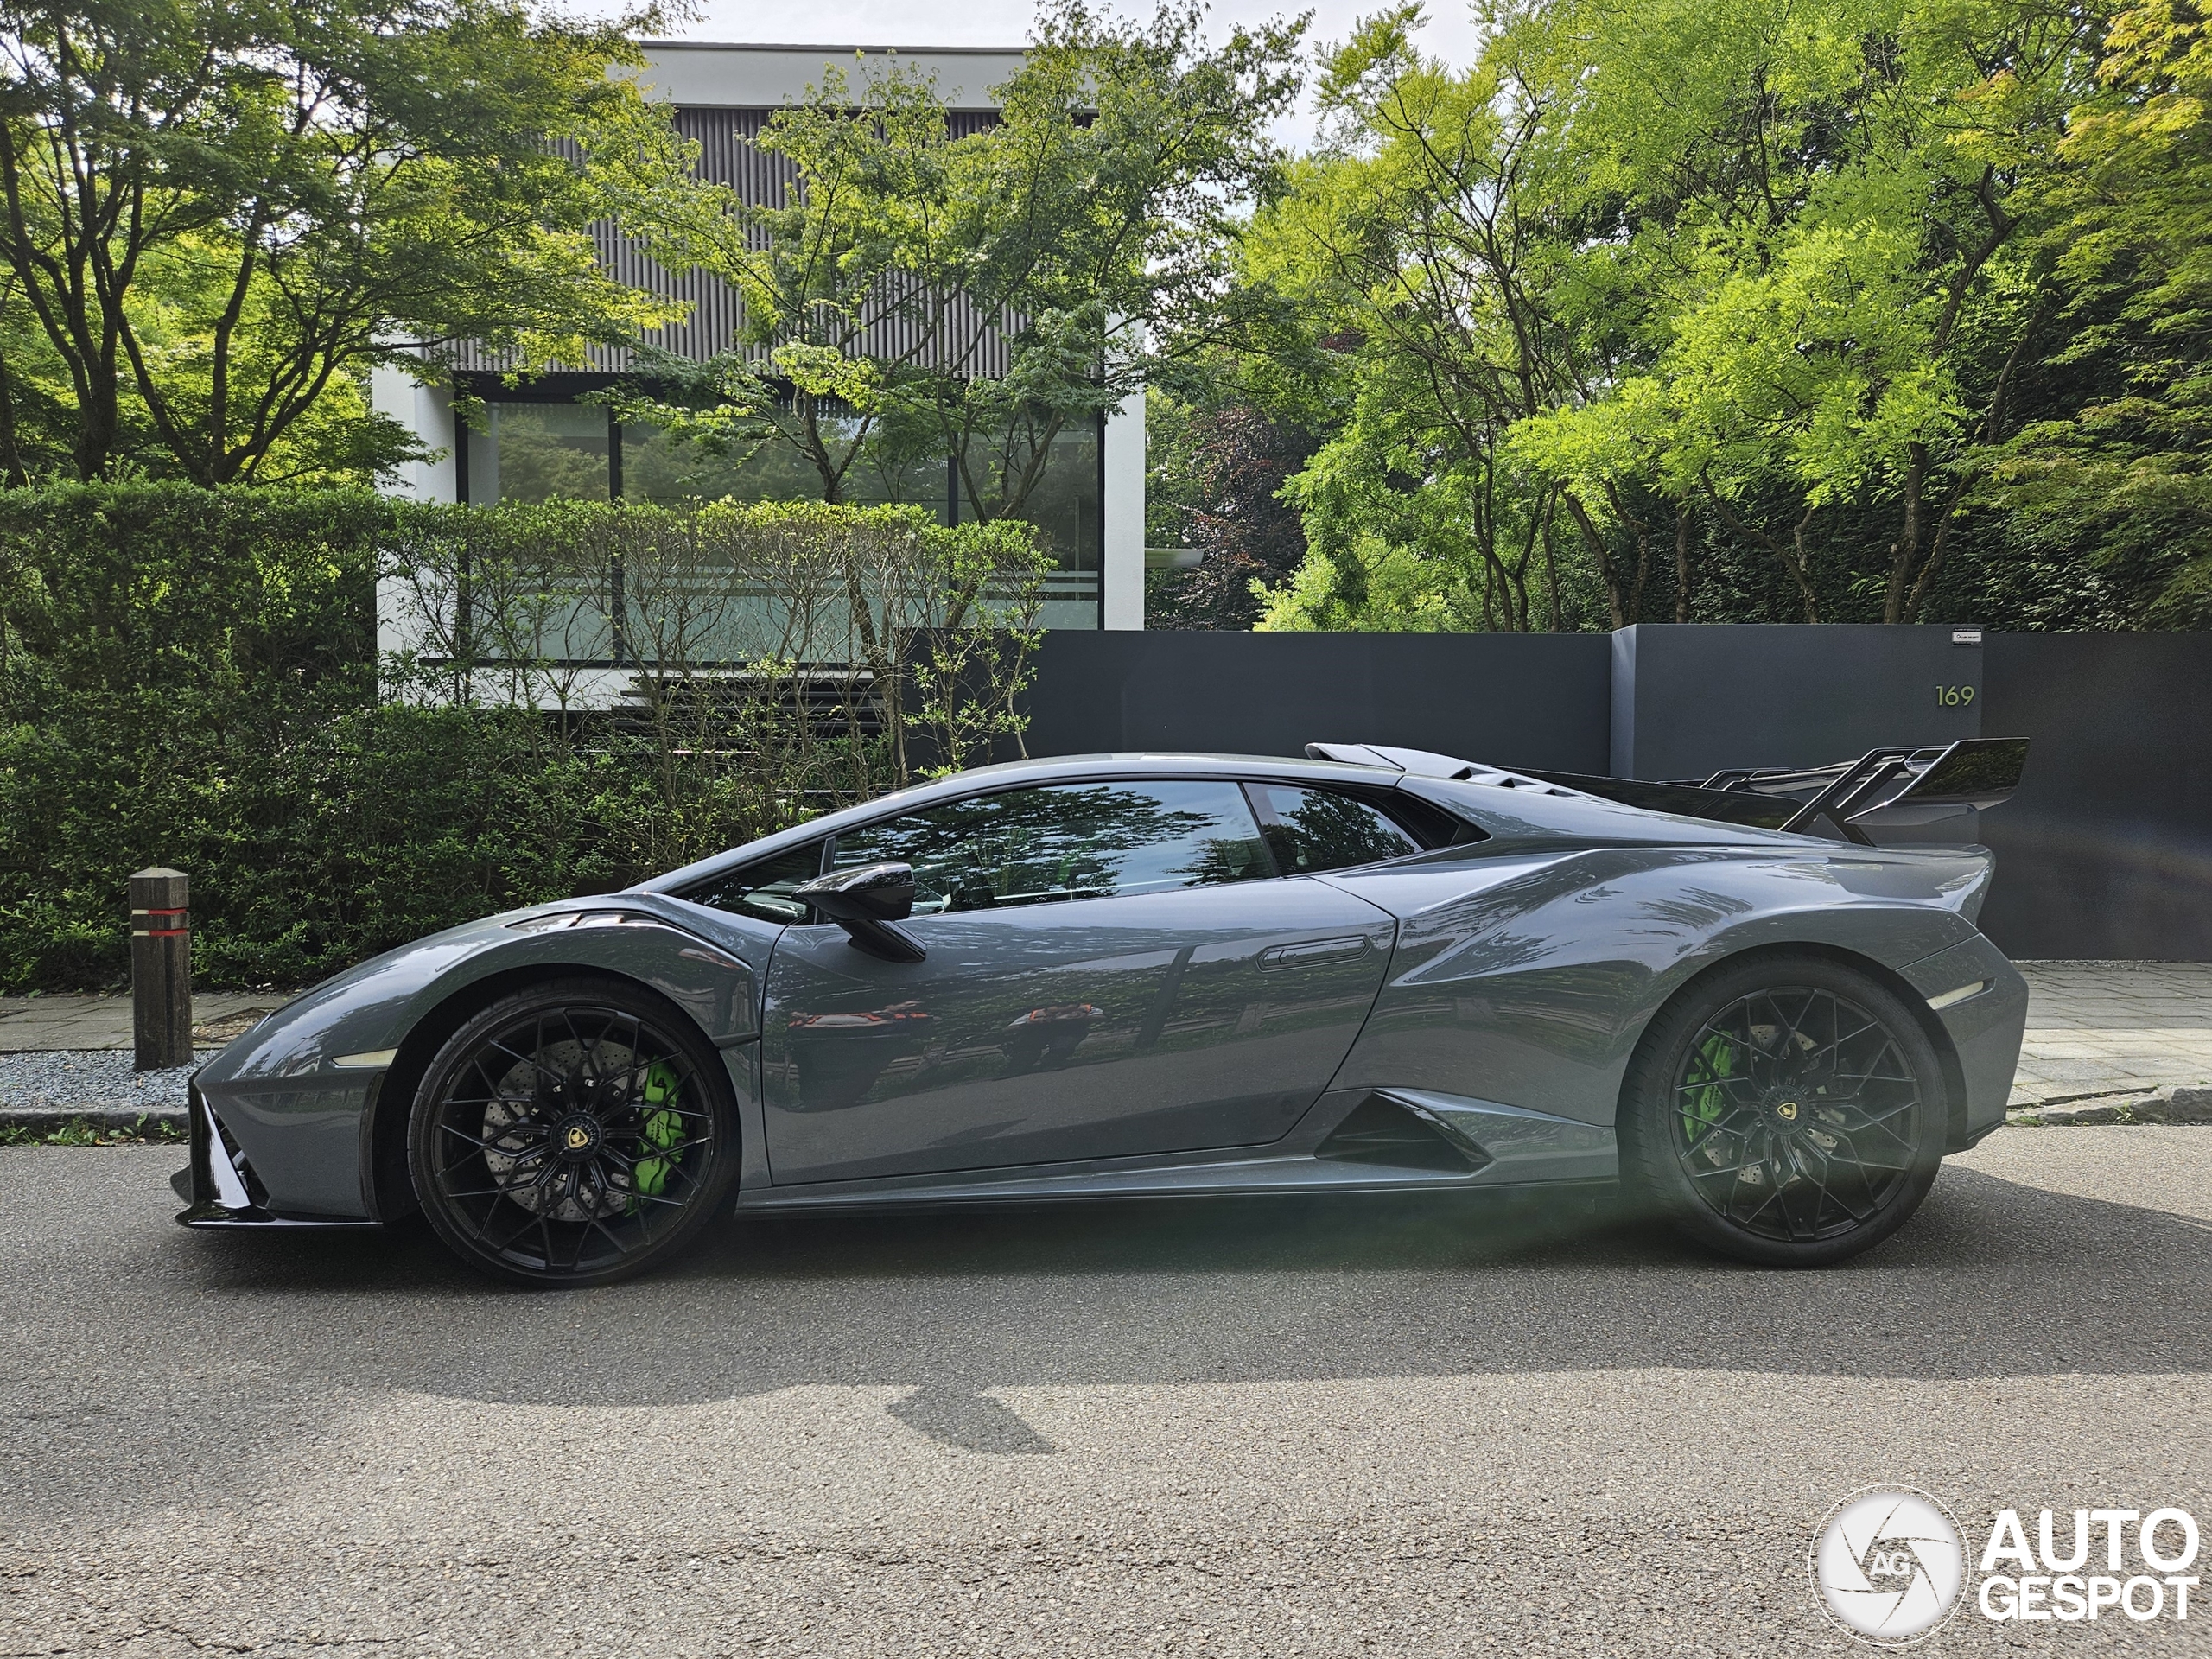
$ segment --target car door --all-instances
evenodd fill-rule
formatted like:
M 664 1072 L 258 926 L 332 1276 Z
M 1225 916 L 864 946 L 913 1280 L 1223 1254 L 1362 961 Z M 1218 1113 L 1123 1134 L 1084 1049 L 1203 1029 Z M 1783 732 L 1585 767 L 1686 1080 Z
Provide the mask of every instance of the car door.
M 927 949 L 922 963 L 889 963 L 862 952 L 835 925 L 793 925 L 782 936 L 769 969 L 763 1056 L 767 1150 L 778 1184 L 1067 1161 L 1266 1143 L 1285 1133 L 1328 1084 L 1372 1005 L 1389 956 L 1395 925 L 1377 906 L 1279 868 L 1243 790 L 1225 779 L 1174 779 L 1049 785 L 974 797 L 839 835 L 833 867 L 901 860 L 916 871 L 916 912 L 902 926 Z

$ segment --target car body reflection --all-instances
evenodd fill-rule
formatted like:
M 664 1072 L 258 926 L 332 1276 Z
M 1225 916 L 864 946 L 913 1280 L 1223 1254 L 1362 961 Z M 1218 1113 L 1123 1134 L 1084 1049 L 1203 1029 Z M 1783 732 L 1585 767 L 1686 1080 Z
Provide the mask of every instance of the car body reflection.
M 1105 1018 L 1104 1011 L 1093 1003 L 1084 1002 L 1033 1008 L 1010 1025 L 1004 1046 L 1010 1073 L 1055 1068 L 1066 1064 L 1092 1027 Z
M 788 1055 L 798 1071 L 806 1109 L 830 1110 L 855 1105 L 866 1098 L 878 1080 L 898 1061 L 921 1064 L 931 1017 L 918 1002 L 908 1001 L 874 1009 L 821 1013 L 792 1012 L 787 1019 Z

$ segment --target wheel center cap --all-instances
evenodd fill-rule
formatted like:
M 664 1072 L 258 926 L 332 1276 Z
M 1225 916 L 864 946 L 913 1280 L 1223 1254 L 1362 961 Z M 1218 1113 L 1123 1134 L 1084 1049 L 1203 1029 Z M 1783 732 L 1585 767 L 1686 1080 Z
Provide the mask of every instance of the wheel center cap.
M 1796 1086 L 1782 1086 L 1769 1091 L 1761 1100 L 1759 1110 L 1770 1132 L 1791 1138 L 1811 1128 L 1814 1122 L 1812 1096 Z
M 599 1149 L 603 1141 L 603 1132 L 597 1120 L 588 1114 L 576 1113 L 563 1118 L 556 1128 L 554 1137 L 556 1147 L 563 1156 L 577 1160 L 588 1158 Z

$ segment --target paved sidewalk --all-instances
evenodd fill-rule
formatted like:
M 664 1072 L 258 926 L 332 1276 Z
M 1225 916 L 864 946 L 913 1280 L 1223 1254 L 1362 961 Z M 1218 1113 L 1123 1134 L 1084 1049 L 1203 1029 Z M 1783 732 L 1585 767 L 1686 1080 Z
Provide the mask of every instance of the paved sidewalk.
M 2212 1083 L 2212 963 L 2050 961 L 2020 963 L 2031 988 L 2029 1024 L 2012 1103 L 2016 1109 L 2099 1096 L 2145 1094 L 2157 1088 Z M 118 995 L 0 997 L 0 1054 L 63 1050 L 127 1050 L 132 1046 L 130 998 Z M 202 995 L 194 998 L 195 1033 L 202 1042 L 217 1046 L 288 999 L 283 992 Z
M 2018 963 L 2031 988 L 2029 1022 L 2011 1103 L 2015 1109 L 2103 1096 L 2143 1094 L 2158 1088 L 2212 1083 L 2212 963 L 2109 961 L 2045 961 Z
M 128 1050 L 133 1047 L 131 996 L 127 993 L 107 995 L 44 995 L 34 996 L 0 996 L 0 1053 L 75 1050 Z M 198 1043 L 218 1046 L 291 998 L 289 992 L 266 991 L 253 993 L 202 993 L 194 997 L 194 1036 Z

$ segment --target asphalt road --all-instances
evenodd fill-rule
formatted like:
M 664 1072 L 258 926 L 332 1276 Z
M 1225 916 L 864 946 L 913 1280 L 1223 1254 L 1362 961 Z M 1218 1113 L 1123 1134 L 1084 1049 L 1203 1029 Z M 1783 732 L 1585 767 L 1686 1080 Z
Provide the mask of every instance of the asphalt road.
M 1975 1532 L 2002 1505 L 2181 1505 L 2212 1520 L 2212 1128 L 2009 1129 L 1952 1166 L 1904 1236 L 1844 1269 L 1795 1276 L 1718 1264 L 1640 1223 L 1366 1201 L 1085 1207 L 977 1217 L 734 1224 L 681 1269 L 607 1291 L 532 1294 L 472 1280 L 421 1236 L 212 1237 L 170 1226 L 172 1148 L 0 1150 L 0 1653 L 768 1654 L 1846 1654 L 1806 1586 L 1806 1543 L 1828 1505 L 1861 1484 L 1904 1481 L 1934 1491 Z M 2212 1599 L 2190 1624 L 1998 1626 L 1961 1615 L 1922 1652 L 2212 1652 Z

